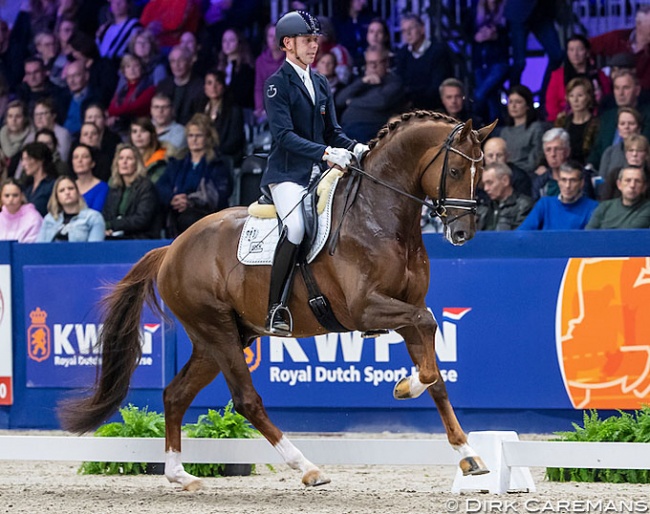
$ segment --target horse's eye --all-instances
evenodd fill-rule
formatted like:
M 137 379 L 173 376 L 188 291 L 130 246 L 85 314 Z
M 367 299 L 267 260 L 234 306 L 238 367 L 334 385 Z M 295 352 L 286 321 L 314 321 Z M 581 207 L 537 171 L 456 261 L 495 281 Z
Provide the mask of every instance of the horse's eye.
M 456 178 L 458 178 L 460 175 L 460 170 L 459 170 L 455 168 L 451 168 L 449 171 L 451 177 Z

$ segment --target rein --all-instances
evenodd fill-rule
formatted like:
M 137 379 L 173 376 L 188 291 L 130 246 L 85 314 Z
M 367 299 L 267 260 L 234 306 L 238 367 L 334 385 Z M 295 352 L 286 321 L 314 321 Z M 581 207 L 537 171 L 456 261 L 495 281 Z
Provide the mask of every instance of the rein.
M 474 198 L 474 181 L 476 172 L 476 168 L 475 164 L 483 160 L 483 151 L 477 159 L 473 158 L 453 147 L 452 143 L 458 132 L 462 130 L 465 124 L 460 122 L 449 134 L 445 141 L 424 169 L 426 171 L 438 158 L 444 150 L 444 161 L 440 181 L 440 198 L 431 202 L 421 199 L 369 174 L 361 168 L 351 165 L 347 166 L 356 173 L 364 176 L 377 183 L 430 209 L 446 224 L 454 221 L 466 215 L 475 214 L 477 207 L 477 202 Z M 471 189 L 470 194 L 472 199 L 450 198 L 446 198 L 446 178 L 448 170 L 448 166 L 449 152 L 453 152 L 468 160 L 472 163 L 470 169 L 471 177 Z M 448 215 L 446 210 L 450 208 L 467 211 L 450 219 L 446 219 Z

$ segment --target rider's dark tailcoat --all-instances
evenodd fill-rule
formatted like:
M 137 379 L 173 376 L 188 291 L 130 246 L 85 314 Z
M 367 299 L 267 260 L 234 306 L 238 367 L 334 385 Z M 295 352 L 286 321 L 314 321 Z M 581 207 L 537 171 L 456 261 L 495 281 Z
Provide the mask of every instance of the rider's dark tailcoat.
M 308 186 L 313 164 L 322 164 L 322 158 L 327 146 L 352 149 L 355 143 L 344 134 L 337 121 L 333 99 L 327 80 L 321 75 L 312 71 L 311 76 L 314 87 L 316 100 L 314 104 L 304 83 L 289 63 L 285 61 L 278 71 L 265 81 L 264 102 L 273 141 L 268 163 L 261 182 L 262 187 L 269 184 L 291 181 L 304 186 Z

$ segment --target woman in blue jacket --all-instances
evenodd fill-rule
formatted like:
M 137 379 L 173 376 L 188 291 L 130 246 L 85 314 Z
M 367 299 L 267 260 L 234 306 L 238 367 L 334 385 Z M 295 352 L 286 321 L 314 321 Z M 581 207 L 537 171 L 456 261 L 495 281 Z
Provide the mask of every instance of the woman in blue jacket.
M 48 203 L 48 213 L 45 217 L 36 242 L 83 242 L 104 241 L 105 224 L 102 215 L 98 212 L 88 208 L 74 180 L 70 177 L 62 176 L 55 181 L 51 197 Z

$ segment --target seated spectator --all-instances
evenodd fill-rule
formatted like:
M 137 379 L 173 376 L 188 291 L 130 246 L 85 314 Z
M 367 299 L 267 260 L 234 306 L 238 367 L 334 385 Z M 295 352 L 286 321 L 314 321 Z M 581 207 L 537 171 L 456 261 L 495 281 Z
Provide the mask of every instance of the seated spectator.
M 345 86 L 339 79 L 338 75 L 336 73 L 336 56 L 331 53 L 323 53 L 319 58 L 316 64 L 316 71 L 326 78 L 331 91 L 334 98 L 336 98 L 337 93 Z M 338 116 L 340 119 L 340 112 Z
M 520 194 L 530 197 L 532 193 L 532 182 L 530 176 L 525 172 L 515 165 L 511 163 L 506 141 L 502 138 L 498 137 L 492 137 L 485 141 L 483 149 L 485 166 L 497 163 L 507 164 L 511 171 L 511 181 L 513 189 Z
M 152 183 L 155 183 L 165 171 L 167 164 L 167 150 L 166 146 L 162 145 L 158 139 L 155 128 L 149 118 L 142 117 L 135 120 L 131 123 L 130 134 L 130 143 L 138 150 L 145 169 L 145 175 L 149 178 Z
M 244 109 L 254 109 L 254 85 L 255 73 L 253 68 L 254 64 L 254 60 L 250 50 L 248 42 L 241 32 L 235 29 L 231 28 L 225 31 L 222 37 L 222 46 L 221 51 L 218 56 L 218 63 L 217 68 L 225 73 L 226 80 L 226 84 L 233 93 L 233 103 Z
M 27 141 L 33 138 L 34 133 L 27 115 L 26 107 L 24 103 L 18 100 L 13 100 L 8 104 L 3 126 L 0 129 L 0 149 L 7 160 L 11 160 L 15 155 L 19 155 L 21 150 Z
M 145 6 L 140 17 L 140 23 L 156 35 L 160 46 L 165 49 L 169 49 L 179 44 L 181 35 L 185 32 L 197 33 L 201 16 L 200 3 L 193 0 L 149 0 Z
M 14 240 L 20 243 L 31 243 L 36 241 L 43 219 L 34 206 L 27 201 L 18 182 L 14 179 L 10 178 L 3 181 L 0 187 L 0 197 L 2 208 L 0 211 L 0 240 Z
M 537 120 L 532 93 L 526 86 L 518 85 L 511 88 L 508 95 L 506 125 L 499 134 L 506 142 L 513 163 L 528 173 L 532 175 L 542 158 L 542 138 L 544 131 L 544 124 Z M 533 192 L 533 199 L 537 198 Z
M 560 113 L 567 113 L 567 100 L 566 87 L 571 80 L 580 77 L 587 79 L 592 85 L 597 84 L 602 95 L 610 94 L 612 85 L 606 75 L 595 67 L 591 61 L 589 40 L 584 36 L 579 34 L 575 34 L 567 40 L 565 60 L 564 64 L 552 72 L 546 93 L 546 103 L 547 121 L 554 122 Z
M 69 38 L 69 44 L 71 48 L 70 58 L 81 62 L 82 66 L 88 73 L 86 80 L 92 99 L 86 100 L 86 104 L 92 102 L 99 102 L 103 105 L 108 105 L 117 88 L 119 77 L 119 59 L 107 58 L 101 57 L 98 49 L 93 38 L 84 33 L 79 29 Z M 64 76 L 68 72 L 64 69 Z M 71 133 L 76 132 L 71 129 Z
M 498 231 L 513 230 L 519 226 L 529 213 L 533 205 L 532 199 L 515 191 L 512 186 L 512 172 L 506 164 L 496 162 L 486 166 L 483 171 L 482 180 L 483 188 L 489 198 L 489 202 L 480 204 L 477 211 L 477 230 L 494 230 Z
M 99 212 L 102 210 L 108 191 L 108 184 L 100 180 L 93 174 L 95 166 L 95 149 L 80 142 L 74 149 L 72 155 L 72 168 L 76 178 L 76 184 L 88 207 Z
M 58 144 L 55 132 L 47 128 L 43 128 L 36 131 L 35 137 L 35 141 L 43 143 L 49 148 L 53 155 L 53 162 L 57 177 L 58 176 L 70 176 L 70 169 L 66 161 L 62 160 L 57 148 Z
M 108 179 L 110 176 L 110 165 L 112 154 L 108 154 L 102 151 L 100 147 L 99 131 L 94 123 L 83 123 L 80 133 L 78 144 L 82 144 L 94 149 L 94 153 L 93 158 L 95 162 L 93 172 L 95 177 L 105 182 L 104 178 Z
M 63 126 L 72 134 L 79 133 L 83 119 L 83 114 L 87 106 L 98 101 L 97 97 L 89 84 L 90 75 L 83 61 L 78 60 L 68 63 L 64 71 L 64 75 L 71 97 L 63 122 Z
M 51 70 L 58 56 L 59 52 L 58 42 L 56 36 L 50 31 L 42 31 L 34 36 L 34 43 L 36 51 L 35 57 L 39 58 L 43 64 L 47 75 L 52 83 L 63 88 L 64 84 L 56 84 L 53 80 L 52 82 Z
M 67 93 L 64 89 L 54 85 L 49 79 L 43 63 L 40 58 L 33 57 L 26 60 L 24 64 L 24 77 L 23 82 L 17 89 L 16 94 L 16 98 L 24 102 L 30 112 L 34 110 L 36 101 L 46 98 L 52 98 L 53 104 L 57 109 L 56 113 L 59 120 L 65 117 L 68 100 Z
M 625 155 L 625 163 L 618 168 L 612 169 L 605 178 L 599 190 L 599 200 L 605 200 L 620 197 L 620 192 L 616 185 L 620 170 L 624 167 L 638 167 L 644 170 L 647 182 L 650 178 L 650 144 L 645 136 L 636 134 L 632 134 L 626 138 L 624 143 Z M 650 191 L 646 190 L 646 197 Z
M 650 228 L 650 201 L 645 196 L 647 185 L 646 175 L 641 168 L 631 167 L 623 167 L 619 173 L 617 187 L 621 194 L 620 198 L 615 198 L 601 202 L 594 212 L 586 228 L 591 229 L 623 229 Z
M 599 130 L 599 120 L 594 114 L 595 100 L 592 83 L 584 77 L 576 77 L 566 84 L 566 97 L 569 113 L 560 112 L 555 121 L 555 126 L 564 129 L 569 133 L 571 145 L 571 155 L 573 160 L 585 165 Z
M 192 67 L 191 56 L 187 50 L 181 46 L 175 46 L 171 51 L 169 55 L 169 60 L 172 76 L 165 79 L 158 84 L 157 89 L 157 93 L 162 93 L 171 99 L 172 110 L 170 120 L 175 119 L 178 123 L 183 124 L 187 123 L 193 113 L 192 107 L 194 102 L 199 101 L 203 96 L 203 82 L 200 77 L 192 75 Z M 251 88 L 253 87 L 252 78 L 251 79 Z
M 207 72 L 204 81 L 204 94 L 207 100 L 205 105 L 201 106 L 199 112 L 203 112 L 210 117 L 218 136 L 220 155 L 231 159 L 234 166 L 239 166 L 244 156 L 246 143 L 244 128 L 244 116 L 241 108 L 233 102 L 232 91 L 225 83 L 225 76 L 224 72 L 216 70 Z
M 159 52 L 155 36 L 150 31 L 145 29 L 138 32 L 133 36 L 129 43 L 128 53 L 139 58 L 143 66 L 143 76 L 151 83 L 156 86 L 164 79 L 168 76 L 167 69 L 163 58 Z M 122 79 L 118 87 L 122 84 Z
M 426 40 L 425 27 L 421 18 L 414 14 L 406 14 L 401 17 L 400 26 L 404 45 L 398 50 L 395 56 L 395 72 L 402 80 L 407 101 L 410 108 L 434 110 L 442 107 L 438 89 L 443 80 L 447 77 L 454 76 L 449 51 L 445 43 Z
M 645 89 L 650 89 L 650 5 L 640 5 L 637 10 L 635 18 L 635 28 L 629 29 L 617 29 L 592 38 L 590 39 L 593 55 L 610 56 L 621 53 L 628 53 L 634 55 L 636 62 L 636 73 L 639 78 L 641 86 Z
M 286 59 L 284 53 L 280 48 L 276 39 L 275 24 L 268 24 L 265 29 L 265 34 L 264 47 L 261 53 L 255 62 L 254 111 L 257 122 L 261 123 L 266 120 L 266 115 L 264 107 L 264 84 L 267 78 L 277 71 Z
M 541 165 L 535 172 L 536 176 L 533 178 L 532 189 L 532 198 L 536 201 L 540 198 L 546 196 L 557 196 L 560 192 L 558 183 L 560 166 L 569 160 L 570 155 L 570 139 L 568 134 L 565 130 L 558 128 L 552 128 L 544 133 L 543 138 L 543 149 L 545 160 L 545 164 Z M 591 178 L 585 171 L 584 190 L 584 194 L 590 198 L 594 198 L 595 195 Z
M 467 121 L 472 118 L 471 114 L 466 108 L 464 104 L 465 100 L 465 89 L 463 83 L 459 80 L 455 78 L 446 78 L 441 84 L 439 88 L 439 92 L 443 108 L 439 111 L 461 121 Z M 482 121 L 475 117 L 473 119 L 474 126 L 482 126 Z
M 337 63 L 335 71 L 340 81 L 345 84 L 349 83 L 352 76 L 353 60 L 347 48 L 337 42 L 336 32 L 332 21 L 327 16 L 317 16 L 321 27 L 321 35 L 319 39 L 319 46 L 317 54 L 311 68 L 315 68 L 317 62 L 322 54 L 327 53 L 331 53 L 335 55 Z
M 97 161 L 95 172 L 100 180 L 107 182 L 110 177 L 110 170 L 112 161 L 116 147 L 121 141 L 120 136 L 107 126 L 107 112 L 101 104 L 97 103 L 91 103 L 85 108 L 83 122 L 94 124 L 97 130 L 98 146 L 94 143 L 90 145 L 98 150 Z
M 373 14 L 369 8 L 367 0 L 346 0 L 342 6 L 344 10 L 334 18 L 334 24 L 336 32 L 338 36 L 339 43 L 345 47 L 351 55 L 360 56 L 360 61 L 368 45 L 366 36 L 370 22 L 373 18 Z
M 389 27 L 382 18 L 373 18 L 369 24 L 366 33 L 366 41 L 365 48 L 373 46 L 379 46 L 384 48 L 388 51 L 391 58 L 393 57 L 392 47 Z M 359 52 L 352 56 L 353 64 L 352 72 L 353 76 L 362 76 L 365 63 L 365 51 Z
M 130 0 L 109 0 L 111 18 L 98 29 L 96 41 L 98 48 L 101 57 L 117 61 L 123 57 L 127 50 L 129 41 L 134 33 L 140 26 L 139 20 L 129 16 Z
M 336 106 L 343 111 L 341 118 L 341 125 L 348 136 L 359 141 L 366 142 L 375 137 L 380 128 L 387 123 L 391 115 L 399 113 L 403 106 L 402 81 L 397 75 L 389 71 L 389 53 L 384 47 L 368 47 L 365 55 L 366 63 L 364 76 L 355 80 L 351 84 L 340 91 L 336 99 Z
M 600 169 L 602 155 L 606 148 L 613 144 L 620 142 L 621 138 L 617 131 L 618 113 L 618 109 L 625 107 L 631 107 L 637 109 L 641 115 L 643 119 L 650 119 L 650 106 L 642 105 L 639 101 L 641 90 L 638 80 L 634 74 L 628 70 L 624 70 L 619 72 L 613 80 L 613 90 L 616 107 L 603 112 L 599 116 L 600 123 L 599 132 L 588 159 L 590 164 L 597 169 Z M 646 123 L 641 132 L 647 137 L 650 137 L 650 123 Z
M 606 148 L 603 155 L 598 173 L 604 180 L 613 169 L 618 169 L 626 165 L 624 143 L 627 138 L 632 135 L 639 135 L 641 130 L 642 122 L 641 117 L 637 110 L 629 107 L 622 107 L 618 111 L 617 131 L 622 140 Z
M 23 171 L 26 176 L 26 184 L 25 195 L 27 200 L 34 205 L 38 212 L 44 217 L 47 213 L 47 207 L 48 203 L 56 177 L 56 172 L 54 168 L 52 153 L 44 143 L 33 142 L 25 145 L 22 151 L 22 167 Z
M 150 111 L 151 100 L 155 93 L 155 87 L 148 78 L 143 75 L 143 67 L 139 58 L 126 53 L 122 59 L 120 69 L 127 82 L 117 90 L 108 108 L 108 125 L 113 127 L 118 133 L 127 131 L 131 121 L 137 117 L 146 116 Z
M 73 179 L 69 177 L 59 177 L 56 181 L 47 205 L 47 211 L 36 242 L 91 242 L 104 240 L 104 221 L 102 215 L 98 212 L 88 208 Z
M 168 212 L 166 228 L 168 237 L 175 237 L 201 218 L 227 207 L 229 198 L 232 192 L 232 178 L 228 168 L 216 158 L 215 149 L 217 136 L 209 118 L 204 114 L 200 113 L 193 116 L 186 126 L 188 154 L 180 160 L 170 159 L 167 168 L 156 184 L 161 202 Z
M 584 195 L 585 181 L 585 175 L 582 165 L 575 161 L 568 161 L 560 165 L 558 175 L 558 181 L 559 195 L 541 197 L 534 206 L 530 213 L 519 227 L 519 230 L 563 230 L 584 229 L 589 221 L 594 210 L 598 207 L 598 202 Z
M 148 177 L 144 164 L 137 149 L 133 146 L 128 144 L 122 144 L 118 146 L 113 164 L 111 186 L 106 203 L 103 210 L 106 237 L 110 239 L 157 239 L 161 236 L 160 207 L 156 188 Z
M 37 100 L 33 112 L 34 126 L 36 130 L 47 129 L 53 131 L 56 136 L 57 142 L 57 152 L 62 160 L 68 160 L 72 139 L 70 133 L 63 127 L 57 123 L 56 113 L 54 109 L 54 104 L 52 98 L 47 97 Z
M 187 148 L 184 126 L 176 122 L 173 116 L 172 104 L 170 98 L 162 93 L 157 93 L 152 100 L 150 113 L 152 122 L 156 128 L 158 138 L 161 143 L 166 143 L 168 147 L 168 153 L 172 155 Z
M 510 44 L 504 10 L 505 0 L 478 0 L 476 7 L 476 12 L 473 18 L 472 67 L 474 74 L 475 89 L 473 95 L 474 103 L 473 110 L 480 118 L 491 121 L 502 117 L 501 94 L 501 89 L 510 69 L 508 56 Z
M 56 44 L 58 52 L 49 70 L 50 80 L 56 85 L 63 88 L 67 86 L 63 75 L 63 71 L 68 62 L 68 58 L 71 57 L 72 48 L 68 42 L 77 28 L 77 23 L 75 19 L 68 16 L 58 17 L 54 32 L 56 40 Z

